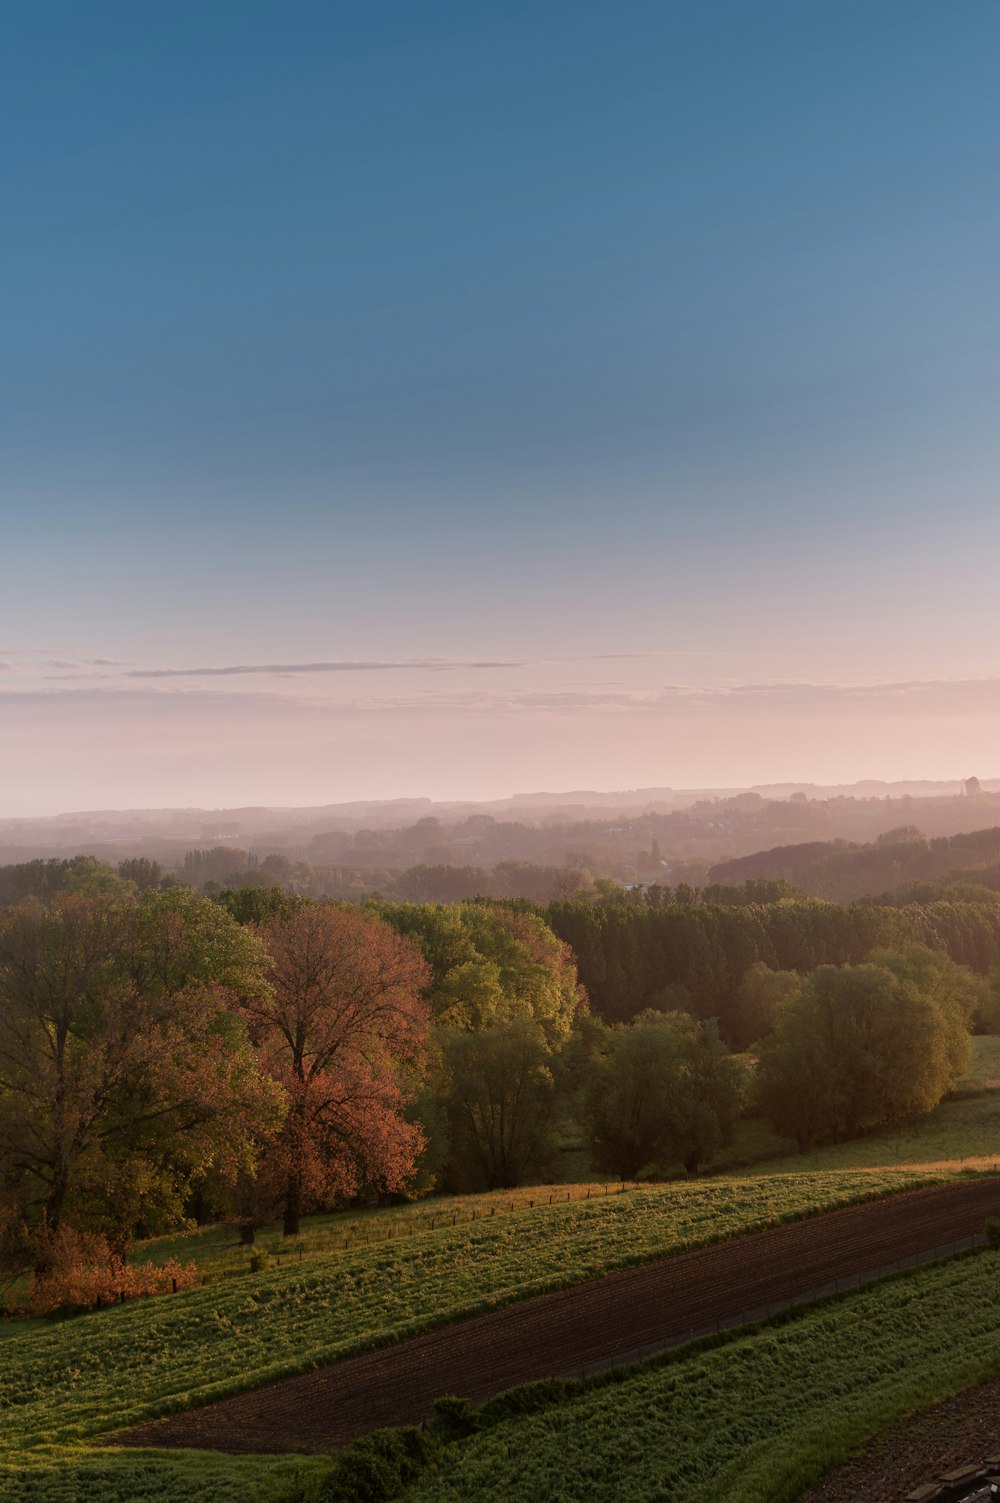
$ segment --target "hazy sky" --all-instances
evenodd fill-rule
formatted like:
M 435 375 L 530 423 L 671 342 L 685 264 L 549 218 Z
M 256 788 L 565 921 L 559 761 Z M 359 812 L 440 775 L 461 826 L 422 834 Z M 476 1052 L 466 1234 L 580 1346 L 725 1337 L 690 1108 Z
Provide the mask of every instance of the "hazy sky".
M 995 0 L 661 0 L 403 3 L 10 0 L 0 53 L 0 521 L 0 815 L 107 806 L 318 802 L 406 794 L 488 796 L 539 788 L 729 785 L 791 778 L 1000 776 L 1000 89 L 1000 9 Z

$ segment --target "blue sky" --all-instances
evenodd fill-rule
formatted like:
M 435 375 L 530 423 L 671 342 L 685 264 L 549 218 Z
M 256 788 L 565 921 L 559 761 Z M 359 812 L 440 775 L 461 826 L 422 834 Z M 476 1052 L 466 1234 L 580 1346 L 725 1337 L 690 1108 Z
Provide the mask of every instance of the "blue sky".
M 0 691 L 7 814 L 109 804 L 306 802 L 409 793 L 485 796 L 538 787 L 731 784 L 785 778 L 993 775 L 996 743 L 1000 196 L 1000 11 L 993 2 L 574 4 L 65 4 L 17 0 L 5 10 L 0 85 L 4 231 L 0 243 L 0 507 L 5 565 L 0 617 Z M 140 674 L 271 665 L 281 672 Z

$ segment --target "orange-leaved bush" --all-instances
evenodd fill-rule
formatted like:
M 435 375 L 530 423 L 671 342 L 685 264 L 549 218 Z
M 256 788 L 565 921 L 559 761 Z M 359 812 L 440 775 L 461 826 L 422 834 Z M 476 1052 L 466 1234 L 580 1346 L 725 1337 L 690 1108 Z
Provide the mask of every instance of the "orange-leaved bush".
M 190 1286 L 197 1282 L 198 1272 L 196 1263 L 182 1264 L 173 1258 L 160 1265 L 131 1263 L 100 1234 L 81 1232 L 64 1224 L 47 1239 L 45 1254 L 46 1272 L 34 1274 L 26 1291 L 13 1294 L 8 1301 L 12 1312 L 40 1316 L 64 1308 L 90 1308 L 120 1299 L 164 1293 Z

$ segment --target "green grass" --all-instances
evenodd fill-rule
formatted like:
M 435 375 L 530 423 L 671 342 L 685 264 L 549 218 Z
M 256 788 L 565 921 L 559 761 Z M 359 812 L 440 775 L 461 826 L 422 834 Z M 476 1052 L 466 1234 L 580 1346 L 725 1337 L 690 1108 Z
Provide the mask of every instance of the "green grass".
M 0 1466 L 13 1449 L 80 1440 L 238 1390 L 482 1310 L 595 1276 L 621 1266 L 893 1190 L 911 1188 L 924 1177 L 892 1172 L 874 1182 L 870 1175 L 784 1176 L 776 1179 L 680 1184 L 498 1216 L 351 1252 L 317 1255 L 304 1263 L 144 1301 L 6 1336 L 0 1368 Z
M 533 1413 L 510 1419 L 450 1448 L 436 1467 L 403 1495 L 406 1503 L 502 1503 L 530 1498 L 533 1503 L 604 1503 L 612 1478 L 615 1497 L 629 1503 L 715 1503 L 718 1498 L 738 1497 L 741 1503 L 789 1503 L 835 1464 L 851 1455 L 871 1432 L 887 1428 L 906 1414 L 1000 1371 L 1000 1259 L 986 1252 L 932 1266 L 824 1304 L 781 1324 L 728 1340 L 710 1350 L 683 1352 L 570 1389 L 568 1396 Z
M 148 1259 L 159 1265 L 171 1258 L 196 1262 L 200 1272 L 211 1278 L 246 1273 L 252 1252 L 264 1250 L 280 1265 L 303 1261 L 319 1254 L 357 1250 L 379 1243 L 507 1214 L 601 1198 L 619 1193 L 619 1183 L 586 1182 L 546 1184 L 493 1193 L 441 1196 L 388 1208 L 360 1208 L 304 1218 L 302 1232 L 294 1238 L 285 1238 L 278 1223 L 259 1229 L 254 1247 L 241 1247 L 234 1225 L 215 1223 L 204 1227 L 138 1243 L 133 1256 L 138 1263 Z
M 89 1450 L 78 1446 L 44 1453 L 34 1452 L 0 1469 L 0 1498 L 6 1503 L 249 1503 L 290 1503 L 301 1499 L 303 1485 L 309 1477 L 329 1470 L 329 1461 L 287 1456 L 238 1457 L 209 1452 Z
M 969 1065 L 957 1088 L 959 1093 L 970 1093 L 979 1091 L 1000 1089 L 1000 1036 L 974 1036 L 972 1040 L 972 1053 Z

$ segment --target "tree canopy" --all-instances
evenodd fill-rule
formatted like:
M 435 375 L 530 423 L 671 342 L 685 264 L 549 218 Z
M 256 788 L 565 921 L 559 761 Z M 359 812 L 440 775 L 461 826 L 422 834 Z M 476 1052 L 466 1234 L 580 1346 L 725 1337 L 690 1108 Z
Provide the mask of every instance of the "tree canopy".
M 806 1147 L 817 1141 L 845 1139 L 934 1107 L 956 1081 L 969 1055 L 967 995 L 960 967 L 918 946 L 901 955 L 882 953 L 859 965 L 818 967 L 780 1010 L 773 1032 L 760 1047 L 759 1098 L 763 1112 L 776 1128 Z

